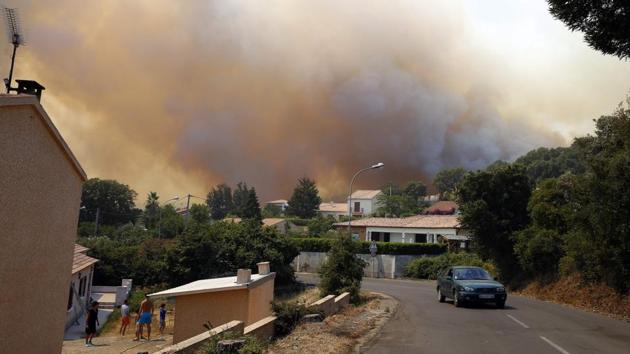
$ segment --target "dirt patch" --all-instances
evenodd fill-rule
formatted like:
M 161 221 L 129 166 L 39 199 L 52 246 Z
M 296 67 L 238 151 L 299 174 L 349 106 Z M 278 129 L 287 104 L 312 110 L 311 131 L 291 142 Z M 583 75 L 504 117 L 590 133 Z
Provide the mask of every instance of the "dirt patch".
M 536 281 L 529 284 L 522 290 L 515 293 L 525 296 L 556 303 L 569 305 L 575 307 L 611 316 L 623 320 L 630 321 L 630 295 L 620 295 L 613 289 L 604 284 L 585 284 L 578 275 L 571 275 L 550 283 L 543 283 Z
M 351 305 L 339 313 L 329 317 L 320 323 L 307 323 L 299 325 L 291 334 L 273 343 L 268 349 L 267 353 L 280 354 L 337 353 L 347 353 L 358 352 L 360 348 L 368 344 L 378 331 L 393 314 L 399 304 L 395 299 L 382 294 L 370 293 L 365 303 L 358 306 Z

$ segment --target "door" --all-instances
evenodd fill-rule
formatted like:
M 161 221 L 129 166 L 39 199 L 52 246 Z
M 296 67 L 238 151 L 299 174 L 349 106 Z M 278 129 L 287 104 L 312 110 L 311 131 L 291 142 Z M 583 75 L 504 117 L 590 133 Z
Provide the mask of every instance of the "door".
M 449 268 L 447 272 L 444 275 L 441 282 L 440 287 L 442 290 L 442 294 L 446 296 L 450 297 L 452 293 L 452 279 L 453 273 L 452 268 Z
M 360 206 L 360 202 L 354 202 L 354 211 L 355 213 L 359 213 L 361 210 Z

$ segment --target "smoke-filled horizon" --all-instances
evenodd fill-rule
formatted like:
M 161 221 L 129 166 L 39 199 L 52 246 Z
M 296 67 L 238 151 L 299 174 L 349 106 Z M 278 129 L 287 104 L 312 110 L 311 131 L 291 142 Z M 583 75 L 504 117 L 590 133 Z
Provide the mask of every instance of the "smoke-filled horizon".
M 113 178 L 139 191 L 138 204 L 151 189 L 165 198 L 190 193 L 204 196 L 212 186 L 224 182 L 234 185 L 241 180 L 256 188 L 262 201 L 289 197 L 299 176 L 314 178 L 325 201 L 345 194 L 353 171 L 383 161 L 386 168 L 362 176 L 356 187 L 374 189 L 389 181 L 423 180 L 427 184 L 438 170 L 451 167 L 479 169 L 497 160 L 512 160 L 534 147 L 567 145 L 572 137 L 591 131 L 591 119 L 611 111 L 628 90 L 628 64 L 592 51 L 582 43 L 580 34 L 571 33 L 547 14 L 544 1 L 496 2 L 432 1 L 195 1 L 59 1 L 53 7 L 33 1 L 9 3 L 19 8 L 28 45 L 19 49 L 15 77 L 37 80 L 47 88 L 42 101 L 90 177 Z M 10 51 L 5 42 L 3 53 Z

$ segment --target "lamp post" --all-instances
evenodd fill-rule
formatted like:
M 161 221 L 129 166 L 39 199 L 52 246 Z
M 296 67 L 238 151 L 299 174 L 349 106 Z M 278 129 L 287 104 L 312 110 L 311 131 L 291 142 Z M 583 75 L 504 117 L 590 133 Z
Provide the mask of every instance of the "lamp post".
M 189 194 L 185 197 L 187 198 L 186 211 L 186 219 L 188 220 L 190 216 L 190 210 L 189 212 L 190 206 L 190 198 L 196 198 L 205 202 L 206 200 L 206 199 L 196 196 Z
M 159 213 L 158 230 L 158 238 L 161 238 L 161 207 L 157 206 L 159 207 Z M 164 205 L 168 204 L 169 202 L 179 200 L 179 196 L 176 196 L 164 202 Z
M 384 167 L 384 163 L 380 162 L 378 163 L 366 168 L 364 168 L 356 172 L 353 176 L 350 183 L 349 193 L 348 200 L 348 207 L 349 215 L 348 213 L 349 218 L 348 225 L 348 232 L 351 236 L 351 232 L 352 210 L 352 188 L 354 181 L 358 175 L 364 172 L 369 170 L 382 168 Z

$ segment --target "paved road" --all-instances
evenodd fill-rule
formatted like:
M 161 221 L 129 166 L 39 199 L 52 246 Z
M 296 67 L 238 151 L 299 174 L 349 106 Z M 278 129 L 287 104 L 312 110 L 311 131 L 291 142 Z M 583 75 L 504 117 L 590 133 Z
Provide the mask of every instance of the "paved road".
M 439 304 L 435 291 L 435 281 L 392 280 L 364 278 L 362 289 L 386 293 L 400 300 L 399 310 L 383 329 L 379 337 L 366 353 L 461 353 L 465 354 L 484 353 L 533 353 L 538 354 L 621 353 L 630 354 L 630 324 L 603 316 L 555 304 L 509 295 L 505 310 L 500 310 L 491 305 L 461 308 L 456 308 L 449 302 Z M 301 273 L 299 277 L 303 281 L 316 283 L 318 277 Z

